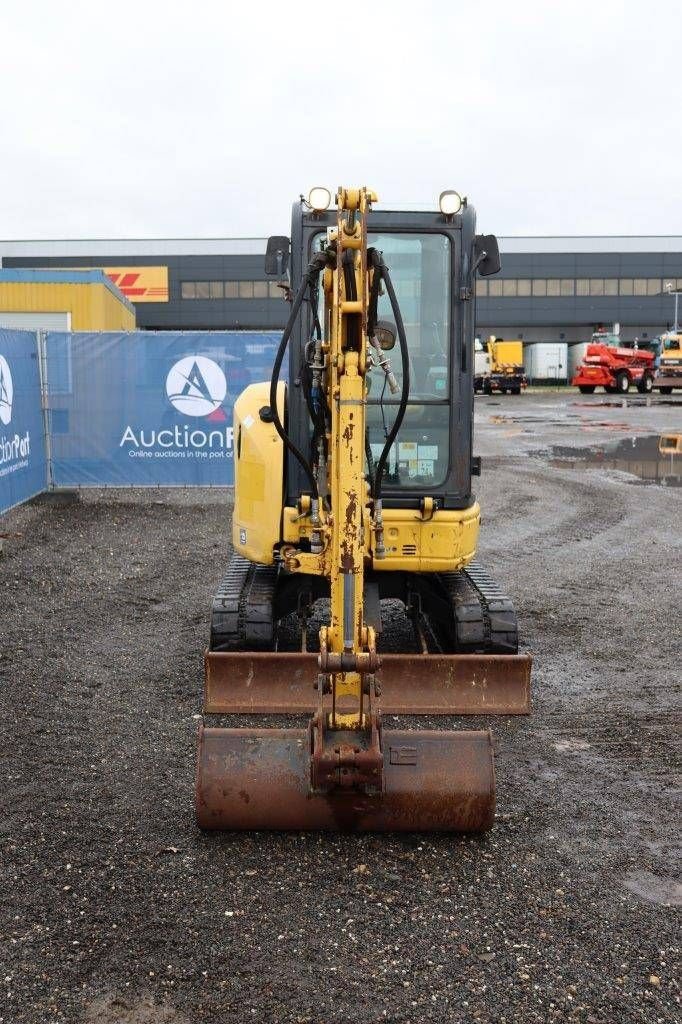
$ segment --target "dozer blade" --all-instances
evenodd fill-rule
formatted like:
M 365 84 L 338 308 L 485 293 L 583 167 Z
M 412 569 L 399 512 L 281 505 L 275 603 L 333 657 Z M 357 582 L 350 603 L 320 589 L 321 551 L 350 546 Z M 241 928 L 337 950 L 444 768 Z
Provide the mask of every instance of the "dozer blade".
M 390 714 L 438 715 L 490 714 L 511 715 L 529 714 L 530 708 L 530 674 L 532 658 L 525 655 L 433 654 L 382 654 L 379 674 L 382 712 Z M 313 712 L 318 704 L 313 686 L 317 676 L 317 655 L 313 653 L 263 652 L 207 652 L 205 658 L 204 712 L 216 714 L 239 713 L 304 714 Z
M 489 731 L 467 731 L 455 732 L 388 730 L 383 731 L 384 792 L 374 796 L 351 790 L 312 793 L 310 786 L 310 756 L 309 733 L 304 729 L 240 729 L 206 728 L 201 725 L 199 735 L 196 796 L 196 815 L 200 828 L 212 830 L 272 830 L 423 831 L 481 832 L 492 827 L 495 807 L 493 749 Z

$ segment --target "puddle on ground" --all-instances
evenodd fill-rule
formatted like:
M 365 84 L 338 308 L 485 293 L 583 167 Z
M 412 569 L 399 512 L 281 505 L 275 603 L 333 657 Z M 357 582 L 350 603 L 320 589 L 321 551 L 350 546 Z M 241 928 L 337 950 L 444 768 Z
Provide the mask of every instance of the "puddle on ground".
M 577 414 L 568 413 L 564 419 L 551 419 L 540 415 L 526 414 L 515 416 L 500 414 L 495 414 L 489 417 L 489 422 L 496 425 L 508 426 L 512 424 L 521 424 L 519 428 L 510 428 L 503 436 L 513 436 L 520 433 L 536 435 L 537 431 L 530 429 L 530 425 L 541 425 L 545 427 L 558 427 L 584 431 L 596 431 L 631 432 L 635 427 L 630 423 L 622 421 L 613 421 L 591 420 Z
M 127 994 L 124 998 L 109 994 L 91 1001 L 85 1009 L 84 1021 L 88 1024 L 136 1024 L 189 1024 L 186 1017 L 167 1003 L 157 1004 L 151 996 L 145 996 L 140 999 Z
M 571 405 L 584 408 L 607 407 L 623 408 L 636 407 L 682 406 L 682 398 L 676 399 L 658 399 L 648 396 L 636 398 L 634 397 L 612 398 L 606 398 L 599 400 L 592 401 L 580 400 L 575 400 L 570 403 Z
M 579 417 L 569 415 L 568 419 L 549 419 L 542 415 L 526 414 L 518 415 L 494 414 L 489 417 L 489 422 L 498 425 L 503 425 L 512 423 L 517 424 L 522 424 L 527 423 L 548 425 L 565 426 L 574 425 L 579 419 Z
M 625 439 L 613 444 L 588 448 L 553 446 L 547 450 L 530 453 L 535 456 L 548 457 L 551 465 L 560 468 L 593 467 L 624 472 L 637 477 L 641 483 L 672 487 L 682 487 L 682 435 L 650 435 Z M 677 451 L 672 450 L 670 442 L 680 437 Z
M 669 907 L 682 905 L 682 885 L 673 878 L 665 877 L 660 877 L 648 871 L 636 871 L 626 876 L 623 880 L 624 886 L 635 895 L 650 902 Z
M 557 752 L 571 754 L 587 750 L 591 748 L 591 744 L 586 740 L 579 738 L 568 737 L 559 740 L 554 743 L 554 747 Z

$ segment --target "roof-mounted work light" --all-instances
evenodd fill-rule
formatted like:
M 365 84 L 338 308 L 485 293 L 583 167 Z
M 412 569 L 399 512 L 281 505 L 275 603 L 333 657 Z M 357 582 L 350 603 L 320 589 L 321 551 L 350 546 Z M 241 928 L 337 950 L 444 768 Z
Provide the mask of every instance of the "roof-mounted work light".
M 439 206 L 441 213 L 445 216 L 452 216 L 458 213 L 462 207 L 463 201 L 459 193 L 453 190 L 446 190 L 441 193 L 439 197 Z
M 307 201 L 309 206 L 316 212 L 320 213 L 325 211 L 329 208 L 331 201 L 331 192 L 325 187 L 316 186 L 310 189 Z

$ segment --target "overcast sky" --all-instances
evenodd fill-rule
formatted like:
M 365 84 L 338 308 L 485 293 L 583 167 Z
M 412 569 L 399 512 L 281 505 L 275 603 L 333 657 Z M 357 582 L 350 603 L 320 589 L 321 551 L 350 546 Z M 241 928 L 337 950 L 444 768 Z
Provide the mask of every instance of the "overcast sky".
M 330 3 L 243 1 L 117 0 L 115 4 L 45 0 L 3 0 L 0 27 L 0 238 L 243 236 L 288 232 L 290 203 L 313 184 L 371 185 L 383 204 L 435 204 L 442 188 L 456 188 L 477 206 L 480 229 L 502 234 L 682 234 L 682 5 L 679 0 L 570 2 L 421 0 Z

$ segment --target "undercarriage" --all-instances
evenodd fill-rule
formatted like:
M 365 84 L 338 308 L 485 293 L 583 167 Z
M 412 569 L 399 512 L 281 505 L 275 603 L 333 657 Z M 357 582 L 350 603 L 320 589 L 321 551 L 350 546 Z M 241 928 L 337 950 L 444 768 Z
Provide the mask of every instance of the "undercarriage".
M 365 579 L 365 619 L 376 631 L 381 652 L 384 618 L 392 612 L 383 602 L 398 601 L 402 603 L 413 632 L 414 653 L 442 653 L 516 654 L 518 650 L 518 626 L 513 604 L 476 560 L 459 572 L 434 574 L 367 572 Z M 324 601 L 329 598 L 329 583 L 324 577 L 289 574 L 279 567 L 257 565 L 238 555 L 234 555 L 212 603 L 209 650 L 213 652 L 234 651 L 319 651 L 317 625 L 325 610 Z

